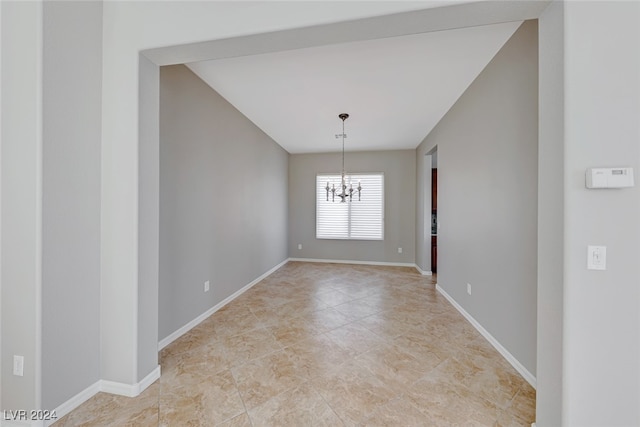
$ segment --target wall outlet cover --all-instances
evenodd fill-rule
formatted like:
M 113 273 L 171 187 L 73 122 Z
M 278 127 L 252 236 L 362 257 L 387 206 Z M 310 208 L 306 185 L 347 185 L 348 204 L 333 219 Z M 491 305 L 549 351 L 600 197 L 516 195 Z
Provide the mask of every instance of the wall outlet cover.
M 17 355 L 13 355 L 13 375 L 18 376 L 23 376 L 24 374 L 24 356 Z

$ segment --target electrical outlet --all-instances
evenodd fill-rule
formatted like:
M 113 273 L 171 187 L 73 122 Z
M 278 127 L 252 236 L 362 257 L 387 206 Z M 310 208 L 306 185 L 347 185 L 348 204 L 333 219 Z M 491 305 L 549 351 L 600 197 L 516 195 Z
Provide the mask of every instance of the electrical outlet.
M 210 289 L 210 281 L 205 281 L 204 284 L 204 292 L 208 292 Z
M 402 247 L 398 247 L 398 253 L 401 254 L 403 253 L 403 251 Z
M 471 285 L 470 283 L 467 283 L 467 291 L 468 295 L 471 295 L 472 294 Z
M 13 375 L 19 376 L 23 376 L 24 374 L 24 356 L 17 355 L 13 355 Z
M 298 244 L 298 250 L 301 250 L 302 248 L 302 244 Z

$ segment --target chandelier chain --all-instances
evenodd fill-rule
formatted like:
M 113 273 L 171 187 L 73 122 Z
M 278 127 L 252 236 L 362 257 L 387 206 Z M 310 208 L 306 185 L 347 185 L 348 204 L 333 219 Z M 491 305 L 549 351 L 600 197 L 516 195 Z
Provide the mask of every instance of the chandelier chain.
M 346 113 L 342 113 L 337 116 L 342 120 L 342 159 L 341 184 L 340 192 L 337 194 L 341 202 L 351 201 L 353 196 L 354 188 L 352 182 L 347 192 L 345 166 L 344 168 L 345 160 L 345 147 L 344 143 L 345 135 L 345 120 L 350 116 Z M 335 201 L 336 192 L 335 183 L 331 188 L 328 180 L 325 188 L 327 201 L 329 201 L 329 194 L 331 191 L 332 197 L 332 201 Z M 361 201 L 361 193 L 362 187 L 360 181 L 356 189 L 358 194 L 358 200 Z

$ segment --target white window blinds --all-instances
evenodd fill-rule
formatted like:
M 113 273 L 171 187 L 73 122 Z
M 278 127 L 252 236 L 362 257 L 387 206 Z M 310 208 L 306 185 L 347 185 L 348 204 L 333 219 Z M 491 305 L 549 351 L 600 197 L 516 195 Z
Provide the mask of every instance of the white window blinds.
M 335 184 L 337 194 L 341 180 L 340 175 L 319 174 L 316 178 L 316 238 L 323 239 L 384 240 L 384 177 L 382 173 L 376 174 L 353 174 L 346 177 L 348 187 L 352 184 L 354 189 L 353 200 L 342 203 L 337 196 L 333 202 L 331 192 L 329 192 L 328 202 L 326 188 L 328 182 L 331 188 Z M 361 199 L 358 201 L 357 187 L 359 181 L 362 187 Z

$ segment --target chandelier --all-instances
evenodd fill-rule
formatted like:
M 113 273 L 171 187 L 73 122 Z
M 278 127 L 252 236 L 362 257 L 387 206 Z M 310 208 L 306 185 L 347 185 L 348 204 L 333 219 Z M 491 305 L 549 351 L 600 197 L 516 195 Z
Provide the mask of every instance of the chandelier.
M 341 200 L 339 201 L 343 203 L 348 199 L 351 202 L 354 190 L 351 182 L 347 190 L 347 187 L 344 163 L 344 140 L 346 136 L 344 129 L 344 122 L 349 116 L 349 114 L 343 113 L 337 116 L 342 120 L 342 134 L 335 136 L 337 137 L 341 136 L 342 140 L 342 160 L 341 183 L 341 192 L 336 193 L 335 183 L 331 188 L 327 181 L 326 192 L 327 202 L 329 199 L 329 191 L 332 195 L 332 202 L 335 202 L 335 198 L 336 194 Z M 362 187 L 359 181 L 358 183 L 357 191 L 358 193 L 358 200 L 360 201 Z

